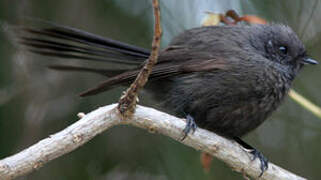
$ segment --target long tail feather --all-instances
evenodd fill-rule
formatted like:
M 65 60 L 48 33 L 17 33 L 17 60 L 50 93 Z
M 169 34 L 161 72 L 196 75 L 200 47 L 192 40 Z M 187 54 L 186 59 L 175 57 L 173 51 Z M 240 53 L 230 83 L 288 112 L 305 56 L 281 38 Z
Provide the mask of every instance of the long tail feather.
M 26 47 L 29 51 L 46 56 L 50 56 L 100 61 L 122 63 L 136 65 L 136 68 L 128 68 L 128 66 L 124 69 L 104 69 L 83 67 L 79 66 L 63 65 L 53 65 L 48 67 L 52 69 L 62 71 L 73 71 L 90 72 L 110 77 L 108 79 L 102 82 L 97 86 L 80 94 L 80 96 L 85 96 L 94 95 L 103 92 L 120 85 L 127 85 L 134 80 L 139 72 L 139 66 L 150 56 L 150 51 L 142 48 L 110 39 L 101 37 L 93 34 L 76 29 L 45 22 L 48 27 L 44 28 L 15 27 L 18 37 L 18 42 Z M 153 80 L 170 76 L 177 74 L 182 73 L 182 70 L 178 64 L 169 66 L 165 64 L 154 66 L 150 79 Z
M 68 71 L 87 72 L 94 73 L 109 77 L 115 76 L 122 73 L 126 71 L 128 71 L 128 69 L 117 69 L 115 70 L 107 69 L 91 68 L 78 66 L 66 65 L 51 65 L 47 67 L 54 70 L 63 71 Z
M 149 57 L 149 50 L 125 43 L 95 35 L 87 32 L 72 28 L 51 23 L 45 22 L 44 24 L 50 27 L 40 28 L 22 27 L 18 26 L 14 27 L 17 35 L 18 35 L 18 42 L 26 47 L 31 52 L 43 55 L 67 58 L 84 59 L 88 60 L 103 61 L 120 63 L 131 64 L 140 64 Z

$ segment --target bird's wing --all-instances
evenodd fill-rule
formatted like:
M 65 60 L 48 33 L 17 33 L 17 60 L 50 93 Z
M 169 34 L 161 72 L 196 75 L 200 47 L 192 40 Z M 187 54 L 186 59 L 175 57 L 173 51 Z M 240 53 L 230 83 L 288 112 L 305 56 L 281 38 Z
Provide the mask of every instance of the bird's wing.
M 188 61 L 184 63 L 178 63 L 174 64 L 169 62 L 166 63 L 156 64 L 153 69 L 148 80 L 152 81 L 158 79 L 170 78 L 170 77 L 182 75 L 191 73 L 195 72 L 220 71 L 225 70 L 229 67 L 224 63 L 226 61 L 220 60 L 210 59 L 208 60 L 202 60 L 198 62 L 196 60 Z M 95 87 L 88 90 L 80 94 L 80 96 L 88 96 L 97 94 L 108 90 L 118 85 L 129 83 L 135 79 L 138 74 L 140 70 L 138 68 L 137 70 L 129 71 L 120 74 L 112 77 L 102 82 Z

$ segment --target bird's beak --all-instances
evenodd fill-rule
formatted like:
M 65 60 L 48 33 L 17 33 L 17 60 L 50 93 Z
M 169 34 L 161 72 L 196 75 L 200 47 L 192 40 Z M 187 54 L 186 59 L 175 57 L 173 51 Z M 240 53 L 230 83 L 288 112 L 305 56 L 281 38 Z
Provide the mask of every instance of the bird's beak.
M 318 61 L 315 60 L 311 58 L 306 57 L 304 58 L 303 59 L 303 63 L 306 64 L 311 64 L 315 65 L 318 64 Z

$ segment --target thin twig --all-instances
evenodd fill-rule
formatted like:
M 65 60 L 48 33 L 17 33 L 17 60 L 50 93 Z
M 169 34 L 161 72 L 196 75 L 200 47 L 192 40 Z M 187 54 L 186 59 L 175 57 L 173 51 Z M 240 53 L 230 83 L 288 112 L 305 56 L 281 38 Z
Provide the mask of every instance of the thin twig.
M 289 96 L 296 102 L 304 108 L 311 112 L 316 116 L 321 119 L 321 108 L 314 104 L 310 101 L 292 89 L 291 89 L 289 93 Z
M 97 135 L 109 129 L 114 126 L 126 124 L 146 129 L 150 132 L 159 133 L 172 138 L 177 141 L 200 151 L 205 152 L 223 161 L 234 170 L 252 178 L 256 179 L 261 172 L 259 160 L 251 161 L 252 156 L 236 143 L 215 134 L 209 131 L 199 128 L 193 134 L 189 134 L 184 141 L 180 141 L 183 135 L 182 132 L 186 124 L 184 120 L 164 113 L 151 108 L 140 106 L 137 107 L 135 112 L 130 120 L 123 119 L 119 115 L 116 104 L 112 104 L 98 109 L 92 112 L 87 114 L 80 120 L 63 130 L 42 140 L 28 148 L 16 154 L 1 160 L 0 161 L 0 180 L 12 179 L 29 173 L 40 168 L 47 163 L 55 159 L 76 149 L 90 140 Z M 288 180 L 300 180 L 304 179 L 269 162 L 269 167 L 260 179 L 265 180 L 273 180 L 277 179 Z
M 306 22 L 303 26 L 303 29 L 299 36 L 302 40 L 305 34 L 305 32 L 309 25 L 311 21 L 315 11 L 318 5 L 319 1 L 320 0 L 315 0 L 314 5 L 313 3 L 312 10 L 311 9 L 310 14 Z
M 138 94 L 139 90 L 143 88 L 147 81 L 149 76 L 152 71 L 152 67 L 157 63 L 158 56 L 160 45 L 160 43 L 162 32 L 160 21 L 160 11 L 159 4 L 158 0 L 153 0 L 153 6 L 155 22 L 154 25 L 154 33 L 152 45 L 152 49 L 151 54 L 148 60 L 144 66 L 141 70 L 136 79 L 127 90 L 124 95 L 120 98 L 118 108 L 119 112 L 125 117 L 132 115 L 135 110 L 136 102 L 137 104 Z

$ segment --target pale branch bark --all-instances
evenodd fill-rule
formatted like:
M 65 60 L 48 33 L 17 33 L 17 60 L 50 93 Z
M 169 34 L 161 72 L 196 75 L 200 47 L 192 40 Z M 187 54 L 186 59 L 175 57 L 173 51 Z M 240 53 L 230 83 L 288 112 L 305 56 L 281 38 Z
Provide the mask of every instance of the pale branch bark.
M 154 32 L 152 44 L 152 50 L 150 55 L 148 59 L 133 83 L 131 85 L 126 91 L 124 95 L 120 98 L 118 108 L 119 112 L 124 116 L 124 118 L 131 116 L 132 114 L 135 110 L 136 102 L 137 104 L 138 94 L 139 90 L 142 89 L 147 82 L 149 76 L 152 71 L 152 68 L 157 62 L 160 46 L 160 42 L 162 33 L 160 15 L 160 9 L 158 0 L 154 0 L 152 1 L 154 16 Z
M 206 130 L 199 128 L 193 134 L 189 134 L 184 141 L 180 141 L 183 135 L 182 132 L 186 124 L 184 120 L 164 113 L 151 108 L 141 106 L 137 106 L 136 111 L 130 119 L 123 119 L 119 114 L 117 108 L 117 104 L 112 104 L 98 109 L 86 115 L 80 114 L 81 119 L 60 132 L 49 136 L 48 138 L 42 140 L 28 148 L 16 154 L 1 160 L 0 161 L 0 180 L 12 179 L 29 173 L 41 167 L 48 162 L 72 151 L 76 149 L 97 135 L 114 126 L 121 125 L 131 125 L 145 129 L 152 133 L 158 133 L 172 138 L 177 141 L 193 148 L 197 150 L 205 152 L 222 160 L 235 171 L 240 172 L 256 179 L 260 173 L 259 160 L 251 161 L 252 156 L 241 148 L 238 144 L 230 140 L 224 138 Z M 268 169 L 260 179 L 265 180 L 272 180 L 276 179 L 289 180 L 300 180 L 304 179 L 271 163 Z

